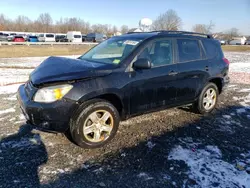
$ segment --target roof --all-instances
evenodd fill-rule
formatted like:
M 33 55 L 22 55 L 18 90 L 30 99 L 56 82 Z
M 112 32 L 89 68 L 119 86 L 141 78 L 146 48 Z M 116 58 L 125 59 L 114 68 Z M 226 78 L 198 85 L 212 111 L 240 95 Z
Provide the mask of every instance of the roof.
M 158 31 L 144 32 L 130 32 L 122 36 L 126 36 L 128 35 L 129 37 L 142 38 L 146 38 L 158 35 L 167 36 L 171 36 L 176 37 L 180 36 L 191 37 L 213 38 L 213 36 L 209 34 L 197 33 L 193 32 L 181 31 L 167 31 L 162 30 Z

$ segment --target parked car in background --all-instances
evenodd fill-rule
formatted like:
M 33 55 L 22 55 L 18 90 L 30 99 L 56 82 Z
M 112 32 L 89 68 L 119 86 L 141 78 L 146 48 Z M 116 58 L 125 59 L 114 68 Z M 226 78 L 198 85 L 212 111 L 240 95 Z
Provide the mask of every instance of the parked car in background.
M 46 131 L 66 133 L 79 146 L 85 148 L 94 148 L 103 146 L 113 139 L 118 129 L 120 121 L 135 116 L 172 107 L 190 105 L 197 113 L 208 114 L 215 110 L 218 99 L 224 88 L 229 82 L 229 61 L 225 58 L 219 42 L 209 35 L 186 32 L 170 31 L 147 32 L 129 34 L 113 37 L 101 43 L 77 59 L 58 57 L 49 57 L 32 72 L 27 83 L 20 86 L 18 90 L 18 99 L 19 103 L 28 123 Z
M 89 33 L 88 35 L 87 33 L 86 40 L 86 41 L 91 42 L 101 42 L 107 39 L 107 36 L 101 33 Z
M 55 34 L 45 33 L 44 34 L 40 34 L 38 38 L 39 42 L 55 42 Z
M 69 42 L 82 42 L 82 36 L 80 31 L 70 31 L 68 32 L 67 33 L 67 38 Z
M 25 34 L 22 33 L 18 34 L 18 36 L 22 36 L 25 40 L 26 41 L 27 41 L 27 37 L 29 37 Z
M 218 41 L 219 41 L 221 45 L 226 45 L 227 43 L 227 41 L 222 39 L 218 39 Z
M 55 37 L 55 41 L 58 42 L 60 41 L 61 43 L 62 41 L 59 40 L 66 38 L 66 35 L 56 35 Z
M 15 42 L 25 42 L 25 38 L 24 40 L 23 36 L 19 36 L 17 35 L 13 37 L 12 41 Z
M 231 45 L 245 45 L 246 41 L 246 37 L 234 37 L 233 40 L 232 40 L 228 43 Z
M 85 42 L 86 40 L 86 36 L 88 35 L 83 35 L 82 33 L 82 42 Z
M 13 41 L 13 39 L 16 34 L 17 33 L 10 33 L 8 37 L 7 38 L 8 41 Z
M 246 40 L 245 45 L 250 45 L 250 38 Z
M 5 33 L 0 32 L 0 41 L 5 42 L 9 41 L 8 40 L 8 38 L 6 38 L 10 35 Z
M 37 36 L 33 36 L 31 35 L 27 37 L 27 41 L 30 42 L 39 42 L 38 37 Z
M 58 42 L 69 42 L 69 41 L 65 35 L 64 37 L 59 40 Z

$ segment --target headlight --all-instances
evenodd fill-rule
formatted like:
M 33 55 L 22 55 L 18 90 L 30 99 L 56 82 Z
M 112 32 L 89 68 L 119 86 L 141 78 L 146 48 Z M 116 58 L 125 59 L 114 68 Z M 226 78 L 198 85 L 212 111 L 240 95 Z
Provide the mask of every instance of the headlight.
M 49 103 L 52 102 L 59 100 L 69 92 L 73 87 L 74 86 L 66 84 L 64 85 L 59 85 L 47 87 L 42 88 L 37 91 L 34 97 L 34 101 L 37 102 Z

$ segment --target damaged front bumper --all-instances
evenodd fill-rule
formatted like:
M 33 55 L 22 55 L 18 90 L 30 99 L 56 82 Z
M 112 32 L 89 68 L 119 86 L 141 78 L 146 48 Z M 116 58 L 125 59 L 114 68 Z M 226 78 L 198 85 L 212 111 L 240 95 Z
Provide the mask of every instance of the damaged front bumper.
M 77 105 L 74 101 L 70 100 L 63 99 L 52 103 L 42 103 L 34 102 L 28 95 L 26 87 L 27 83 L 26 85 L 21 85 L 18 90 L 18 94 L 17 96 L 21 109 L 23 113 L 26 118 L 28 124 L 34 125 L 37 128 L 45 131 L 54 132 L 65 132 L 69 127 L 69 122 L 72 115 Z M 31 92 L 33 91 L 28 91 Z

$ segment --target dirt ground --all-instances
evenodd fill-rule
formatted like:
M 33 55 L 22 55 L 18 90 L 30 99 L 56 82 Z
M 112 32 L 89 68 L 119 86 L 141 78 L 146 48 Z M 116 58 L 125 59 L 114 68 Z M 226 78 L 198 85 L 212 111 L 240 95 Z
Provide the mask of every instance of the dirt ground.
M 137 117 L 121 122 L 118 133 L 110 144 L 102 148 L 91 150 L 82 149 L 67 140 L 64 135 L 41 132 L 26 124 L 25 119 L 20 110 L 16 97 L 16 92 L 19 84 L 0 86 L 0 187 L 56 187 L 60 188 L 77 187 L 129 187 L 167 187 L 182 187 L 209 188 L 213 187 L 226 188 L 250 188 L 250 81 L 245 75 L 249 75 L 249 53 L 226 53 L 226 57 L 230 59 L 232 82 L 226 90 L 221 94 L 217 108 L 212 114 L 205 116 L 193 113 L 188 107 L 176 108 L 166 110 Z M 31 58 L 15 59 L 1 59 L 0 66 L 14 66 L 10 69 L 1 69 L 0 81 L 5 80 L 7 84 L 17 79 L 27 79 L 27 71 L 23 69 L 14 69 L 15 66 L 37 66 L 42 62 L 40 58 Z
M 220 97 L 220 101 L 215 112 L 207 116 L 203 116 L 193 113 L 187 108 L 176 108 L 137 117 L 121 123 L 118 134 L 110 144 L 100 149 L 88 150 L 82 149 L 69 142 L 63 135 L 46 133 L 35 130 L 26 124 L 13 94 L 9 95 L 1 95 L 0 107 L 1 136 L 0 151 L 0 175 L 1 187 L 119 187 L 239 187 L 250 182 L 250 116 L 250 99 L 249 95 L 250 85 L 235 84 L 230 86 Z

